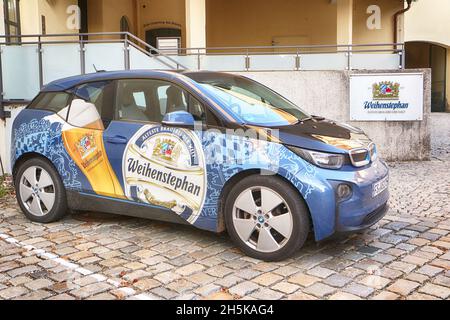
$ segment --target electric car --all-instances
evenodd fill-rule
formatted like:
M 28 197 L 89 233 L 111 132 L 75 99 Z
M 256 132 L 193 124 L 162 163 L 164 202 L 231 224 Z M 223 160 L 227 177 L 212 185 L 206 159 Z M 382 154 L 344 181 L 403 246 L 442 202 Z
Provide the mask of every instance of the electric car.
M 266 261 L 278 261 L 289 257 L 303 246 L 310 232 L 318 242 L 337 233 L 366 229 L 381 219 L 388 209 L 389 189 L 389 174 L 387 165 L 379 158 L 375 144 L 358 128 L 309 114 L 267 87 L 246 77 L 217 72 L 121 71 L 117 72 L 101 72 L 58 80 L 45 86 L 35 99 L 18 115 L 13 124 L 11 148 L 14 180 L 18 202 L 26 217 L 35 222 L 48 223 L 62 219 L 68 212 L 97 211 L 186 224 L 213 232 L 227 231 L 232 240 L 249 256 Z

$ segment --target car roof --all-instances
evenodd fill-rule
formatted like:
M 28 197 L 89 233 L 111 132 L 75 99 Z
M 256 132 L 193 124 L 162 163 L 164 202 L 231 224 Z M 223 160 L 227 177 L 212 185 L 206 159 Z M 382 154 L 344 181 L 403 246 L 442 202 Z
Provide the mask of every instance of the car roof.
M 102 71 L 94 73 L 74 76 L 57 80 L 50 83 L 43 88 L 40 92 L 51 92 L 67 90 L 79 85 L 89 82 L 105 81 L 112 80 L 132 78 L 151 78 L 155 77 L 170 80 L 178 75 L 182 74 L 190 78 L 196 78 L 196 76 L 201 76 L 201 78 L 209 76 L 224 76 L 225 74 L 220 72 L 200 71 L 195 72 L 182 70 L 131 70 L 127 71 L 107 71 L 109 72 Z

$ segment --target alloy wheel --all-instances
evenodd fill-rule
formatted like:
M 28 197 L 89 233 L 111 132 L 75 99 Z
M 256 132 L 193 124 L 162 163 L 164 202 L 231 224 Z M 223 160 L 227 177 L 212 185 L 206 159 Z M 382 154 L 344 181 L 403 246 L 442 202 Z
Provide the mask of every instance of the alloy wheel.
M 25 207 L 32 215 L 40 217 L 47 215 L 52 209 L 55 203 L 55 185 L 49 173 L 41 167 L 35 166 L 31 166 L 23 172 L 20 182 L 20 199 Z
M 282 196 L 270 188 L 264 187 L 252 187 L 242 192 L 237 198 L 233 207 L 233 222 L 235 230 L 242 241 L 251 248 L 260 252 L 267 253 L 276 252 L 285 246 L 288 242 L 292 235 L 293 229 L 293 218 L 292 213 L 287 203 Z

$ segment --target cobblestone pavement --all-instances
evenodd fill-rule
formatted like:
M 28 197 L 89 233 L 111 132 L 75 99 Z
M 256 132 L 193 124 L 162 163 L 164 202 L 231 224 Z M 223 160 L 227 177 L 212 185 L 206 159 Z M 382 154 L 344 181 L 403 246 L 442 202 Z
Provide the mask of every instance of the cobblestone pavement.
M 391 163 L 391 210 L 381 222 L 366 232 L 343 237 L 317 245 L 311 240 L 294 258 L 278 263 L 264 263 L 245 256 L 233 246 L 225 235 L 219 236 L 187 227 L 123 217 L 95 214 L 84 214 L 68 217 L 62 222 L 45 225 L 29 223 L 19 211 L 13 199 L 0 203 L 0 299 L 240 299 L 450 299 L 450 160 L 449 145 L 433 144 L 433 158 L 431 162 Z

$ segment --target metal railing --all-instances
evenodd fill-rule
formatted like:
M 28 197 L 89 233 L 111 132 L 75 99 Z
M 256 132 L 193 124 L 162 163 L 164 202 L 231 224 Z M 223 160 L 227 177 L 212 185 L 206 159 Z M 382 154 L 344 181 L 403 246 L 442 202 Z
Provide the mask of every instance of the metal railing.
M 160 51 L 129 32 L 107 32 L 105 33 L 87 33 L 65 34 L 53 34 L 45 35 L 41 34 L 9 36 L 4 35 L 0 35 L 0 118 L 2 119 L 9 115 L 4 110 L 4 104 L 11 104 L 24 102 L 24 100 L 16 100 L 4 99 L 4 76 L 2 68 L 2 55 L 4 46 L 28 46 L 33 45 L 37 46 L 38 65 L 39 75 L 39 87 L 44 87 L 44 81 L 43 47 L 46 45 L 53 45 L 76 44 L 79 46 L 80 74 L 86 74 L 86 46 L 89 44 L 99 44 L 103 43 L 108 44 L 118 43 L 123 45 L 123 57 L 124 61 L 122 69 L 129 70 L 131 66 L 130 59 L 130 47 L 134 48 L 144 55 L 157 60 L 161 64 L 169 69 L 177 70 L 186 68 L 176 60 Z
M 243 56 L 245 61 L 243 70 L 233 70 L 236 71 L 251 71 L 252 59 L 259 56 L 289 55 L 293 56 L 292 66 L 291 70 L 302 70 L 302 58 L 313 55 L 345 54 L 346 60 L 346 69 L 349 70 L 355 69 L 352 66 L 352 58 L 356 55 L 361 54 L 384 53 L 398 56 L 398 69 L 405 69 L 405 43 L 380 43 L 378 44 L 326 45 L 310 45 L 288 46 L 258 46 L 236 47 L 212 47 L 190 48 L 178 48 L 178 54 L 169 53 L 174 49 L 161 49 L 160 52 L 165 53 L 167 56 L 178 57 L 182 56 L 187 57 L 194 57 L 196 62 L 196 68 L 202 71 L 202 57 L 211 56 Z
M 92 71 L 87 61 L 87 50 L 89 49 L 91 64 L 93 53 L 99 59 L 108 58 L 110 52 L 104 51 L 99 54 L 92 49 L 92 45 L 102 44 L 116 50 L 114 67 L 109 68 L 115 70 L 127 70 L 139 68 L 162 69 L 181 70 L 179 69 L 226 71 L 263 71 L 286 70 L 296 71 L 303 70 L 337 70 L 370 69 L 371 61 L 378 61 L 377 67 L 388 69 L 405 69 L 405 46 L 401 43 L 370 44 L 358 45 L 318 45 L 284 46 L 215 47 L 195 48 L 179 48 L 177 54 L 173 54 L 173 49 L 157 49 L 129 32 L 106 32 L 108 33 L 43 34 L 10 36 L 0 35 L 0 118 L 7 116 L 3 108 L 3 104 L 24 102 L 25 98 L 21 100 L 16 100 L 19 95 L 28 96 L 20 89 L 18 93 L 14 84 L 23 80 L 33 84 L 32 94 L 49 81 L 48 58 L 43 52 L 53 45 L 71 46 L 69 54 L 72 58 L 78 60 L 74 68 L 67 67 L 71 74 L 86 74 L 88 69 Z M 22 71 L 33 68 L 31 80 L 21 74 L 13 82 L 10 78 L 15 76 L 10 74 L 6 79 L 2 67 L 14 73 L 7 62 L 2 63 L 3 58 L 10 59 L 16 52 L 10 48 L 23 48 L 23 52 L 28 48 L 34 49 L 32 62 L 23 66 L 14 58 L 14 62 Z M 13 98 L 5 98 L 5 78 L 9 84 L 7 92 L 16 91 Z M 59 64 L 50 61 L 50 69 Z M 74 64 L 68 57 L 64 57 L 70 63 Z M 79 54 L 74 51 L 78 47 Z M 123 63 L 116 60 L 123 59 Z M 3 53 L 8 50 L 8 54 Z

